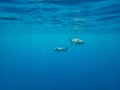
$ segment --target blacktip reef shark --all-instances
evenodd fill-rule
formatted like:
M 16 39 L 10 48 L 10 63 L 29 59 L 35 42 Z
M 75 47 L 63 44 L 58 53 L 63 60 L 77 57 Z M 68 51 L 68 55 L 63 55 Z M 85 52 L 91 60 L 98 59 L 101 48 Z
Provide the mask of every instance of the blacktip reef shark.
M 69 39 L 71 43 L 72 46 L 73 44 L 76 45 L 83 45 L 85 42 L 82 40 L 76 37 L 71 39 L 70 37 Z
M 66 47 L 58 47 L 54 48 L 54 51 L 57 52 L 67 52 L 70 47 L 70 46 Z

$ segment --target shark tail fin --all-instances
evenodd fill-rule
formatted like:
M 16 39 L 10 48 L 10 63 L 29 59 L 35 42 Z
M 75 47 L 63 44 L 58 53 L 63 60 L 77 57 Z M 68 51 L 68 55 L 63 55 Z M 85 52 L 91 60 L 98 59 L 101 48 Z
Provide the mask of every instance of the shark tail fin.
M 69 50 L 70 46 L 67 46 L 65 49 L 66 52 Z
M 69 38 L 70 44 L 71 42 L 70 46 L 73 45 L 72 40 L 73 39 Z

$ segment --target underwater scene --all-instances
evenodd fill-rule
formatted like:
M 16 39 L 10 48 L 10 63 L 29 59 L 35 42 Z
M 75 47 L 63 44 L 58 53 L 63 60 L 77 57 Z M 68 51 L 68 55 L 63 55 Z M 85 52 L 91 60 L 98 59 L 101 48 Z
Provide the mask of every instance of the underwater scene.
M 0 0 L 0 90 L 120 90 L 120 0 Z

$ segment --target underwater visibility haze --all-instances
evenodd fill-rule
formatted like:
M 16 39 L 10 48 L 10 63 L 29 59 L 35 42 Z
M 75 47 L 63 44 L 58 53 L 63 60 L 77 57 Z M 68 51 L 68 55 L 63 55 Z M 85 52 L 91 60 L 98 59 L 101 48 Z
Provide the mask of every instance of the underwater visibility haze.
M 120 90 L 120 0 L 0 0 L 0 90 Z

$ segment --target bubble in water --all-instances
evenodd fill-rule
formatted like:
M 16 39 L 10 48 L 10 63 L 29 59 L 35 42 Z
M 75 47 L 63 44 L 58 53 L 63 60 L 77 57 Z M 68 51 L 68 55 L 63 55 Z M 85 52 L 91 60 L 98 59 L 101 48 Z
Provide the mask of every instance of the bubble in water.
M 76 25 L 72 28 L 75 30 L 81 30 L 83 28 L 81 27 L 77 25 Z
M 74 18 L 74 21 L 77 23 L 81 23 L 85 21 L 85 19 L 83 18 Z

